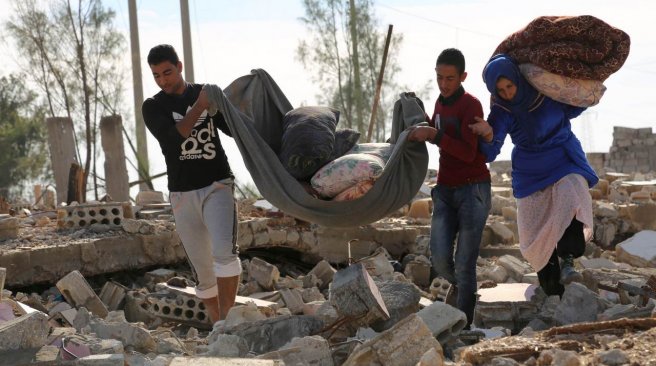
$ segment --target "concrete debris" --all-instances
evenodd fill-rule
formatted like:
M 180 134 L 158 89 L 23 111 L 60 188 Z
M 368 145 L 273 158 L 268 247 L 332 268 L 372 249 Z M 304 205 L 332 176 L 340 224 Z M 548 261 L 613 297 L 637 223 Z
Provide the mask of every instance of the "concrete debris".
M 417 314 L 424 322 L 438 341 L 442 344 L 446 343 L 454 337 L 458 336 L 461 330 L 463 330 L 467 323 L 466 315 L 461 311 L 441 301 L 437 301 L 430 305 L 420 310 Z
M 399 322 L 393 327 L 370 340 L 358 346 L 349 357 L 343 366 L 368 365 L 414 365 L 421 359 L 424 354 L 432 348 L 439 354 L 443 354 L 443 350 L 439 343 L 433 336 L 430 330 L 417 314 L 412 314 Z
M 108 313 L 108 309 L 107 308 L 93 290 L 79 271 L 72 271 L 56 283 L 57 287 L 66 300 L 74 306 L 77 307 L 85 307 L 95 315 L 102 318 L 106 317 Z
M 122 202 L 90 202 L 58 207 L 45 201 L 56 193 L 49 189 L 37 204 L 12 205 L 10 214 L 0 214 L 0 363 L 16 364 L 143 365 L 354 365 L 358 364 L 407 365 L 514 365 L 655 364 L 656 330 L 656 176 L 652 173 L 617 173 L 598 170 L 601 179 L 593 189 L 594 239 L 575 263 L 585 280 L 567 285 L 562 299 L 542 293 L 535 271 L 522 257 L 518 245 L 516 201 L 512 194 L 510 164 L 491 163 L 493 189 L 492 210 L 483 234 L 477 267 L 478 299 L 472 329 L 465 329 L 465 314 L 443 302 L 450 283 L 439 277 L 432 277 L 430 263 L 430 183 L 411 205 L 378 222 L 356 228 L 336 229 L 309 224 L 288 216 L 264 202 L 240 201 L 238 237 L 243 268 L 237 301 L 222 324 L 213 328 L 202 302 L 193 294 L 194 278 L 175 229 L 170 205 L 161 192 L 140 192 L 135 205 Z M 597 166 L 608 165 L 608 154 L 594 155 Z M 612 162 L 618 167 L 631 163 L 614 154 Z
M 8 351 L 13 351 L 21 349 L 40 347 L 44 345 L 50 328 L 46 315 L 40 312 L 34 312 L 0 323 L 0 353 Z
M 358 263 L 336 272 L 332 283 L 330 287 L 330 293 L 329 300 L 331 304 L 341 316 L 349 318 L 353 320 L 363 318 L 367 318 L 371 320 L 380 318 L 389 320 L 390 316 L 378 288 L 366 269 L 363 263 Z

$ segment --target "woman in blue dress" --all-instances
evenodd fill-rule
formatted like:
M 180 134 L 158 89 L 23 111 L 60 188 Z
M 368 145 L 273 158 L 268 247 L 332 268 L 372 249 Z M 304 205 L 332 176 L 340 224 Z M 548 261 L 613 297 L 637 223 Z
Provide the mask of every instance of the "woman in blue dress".
M 513 194 L 517 200 L 519 241 L 522 254 L 537 271 L 540 285 L 548 295 L 562 295 L 565 290 L 563 285 L 582 280 L 581 274 L 575 271 L 573 260 L 584 253 L 586 242 L 592 238 L 592 204 L 589 189 L 597 183 L 598 178 L 586 159 L 582 146 L 572 131 L 570 120 L 581 114 L 586 108 L 570 106 L 554 100 L 541 94 L 526 81 L 513 59 L 502 53 L 493 57 L 483 70 L 483 77 L 491 96 L 491 109 L 487 121 L 481 119 L 470 128 L 482 138 L 479 147 L 490 163 L 498 156 L 505 139 L 509 134 L 514 145 L 511 157 Z

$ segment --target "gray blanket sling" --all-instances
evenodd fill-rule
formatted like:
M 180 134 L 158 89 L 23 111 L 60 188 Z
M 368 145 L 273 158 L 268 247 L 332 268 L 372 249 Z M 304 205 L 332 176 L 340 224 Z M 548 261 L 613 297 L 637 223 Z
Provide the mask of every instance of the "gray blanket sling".
M 352 227 L 372 223 L 392 213 L 411 201 L 424 181 L 429 159 L 425 143 L 408 142 L 406 128 L 424 121 L 424 113 L 414 98 L 402 94 L 394 107 L 391 143 L 395 144 L 391 156 L 380 177 L 366 194 L 357 200 L 340 202 L 323 200 L 315 198 L 306 192 L 300 183 L 285 170 L 278 157 L 282 132 L 282 121 L 284 114 L 293 108 L 274 80 L 263 69 L 258 69 L 235 80 L 223 92 L 218 86 L 210 84 L 205 86 L 211 103 L 210 114 L 220 111 L 224 116 L 243 159 L 257 188 L 264 198 L 285 213 L 306 221 L 329 227 Z

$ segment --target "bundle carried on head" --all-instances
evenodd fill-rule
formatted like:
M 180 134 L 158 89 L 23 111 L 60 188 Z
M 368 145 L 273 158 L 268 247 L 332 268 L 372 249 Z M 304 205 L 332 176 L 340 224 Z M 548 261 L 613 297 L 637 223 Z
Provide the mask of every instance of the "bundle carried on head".
M 623 31 L 608 24 L 594 16 L 585 15 L 581 16 L 541 16 L 533 20 L 525 27 L 510 35 L 498 45 L 493 54 L 507 54 L 517 61 L 523 74 L 534 87 L 547 96 L 568 104 L 580 106 L 591 106 L 598 103 L 606 88 L 602 84 L 611 74 L 619 70 L 626 60 L 630 49 L 630 37 Z

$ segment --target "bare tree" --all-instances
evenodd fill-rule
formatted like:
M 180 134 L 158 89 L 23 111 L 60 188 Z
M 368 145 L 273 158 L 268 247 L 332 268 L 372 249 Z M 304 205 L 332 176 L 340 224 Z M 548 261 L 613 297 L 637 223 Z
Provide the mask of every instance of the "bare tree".
M 121 101 L 123 76 L 121 72 L 120 59 L 125 43 L 123 36 L 113 28 L 114 11 L 103 7 L 101 0 L 80 0 L 73 4 L 68 0 L 43 1 L 33 0 L 13 0 L 14 14 L 4 26 L 16 42 L 23 69 L 41 89 L 47 102 L 50 116 L 67 116 L 73 120 L 85 150 L 83 186 L 85 193 L 92 160 L 94 161 L 93 174 L 94 178 L 98 176 L 95 168 L 97 127 L 101 116 L 118 112 Z M 98 198 L 98 182 L 94 179 L 94 188 L 96 199 Z
M 308 29 L 311 39 L 300 41 L 297 50 L 297 57 L 306 68 L 314 71 L 314 81 L 318 83 L 323 95 L 318 96 L 319 102 L 333 106 L 341 110 L 340 125 L 356 129 L 365 135 L 368 127 L 364 122 L 369 120 L 363 117 L 370 115 L 376 88 L 376 82 L 382 59 L 386 33 L 379 31 L 372 0 L 303 0 L 305 15 L 301 20 Z M 392 104 L 400 92 L 406 91 L 394 80 L 400 69 L 395 55 L 403 39 L 402 35 L 398 34 L 392 37 L 380 101 L 376 117 L 373 140 L 380 141 L 385 140 Z

